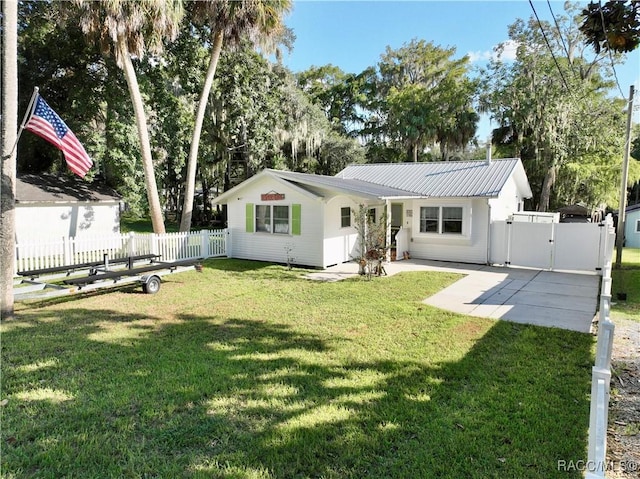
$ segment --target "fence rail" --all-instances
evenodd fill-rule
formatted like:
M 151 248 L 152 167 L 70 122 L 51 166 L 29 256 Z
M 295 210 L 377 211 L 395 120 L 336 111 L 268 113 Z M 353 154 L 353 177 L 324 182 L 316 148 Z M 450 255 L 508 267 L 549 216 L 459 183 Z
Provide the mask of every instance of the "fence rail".
M 595 363 L 592 369 L 592 379 L 588 451 L 588 456 L 585 479 L 600 479 L 606 477 L 607 463 L 606 455 L 607 445 L 608 410 L 610 394 L 611 363 L 615 326 L 610 317 L 611 295 L 612 280 L 611 276 L 615 237 L 613 226 L 608 224 L 608 226 L 601 250 L 604 262 L 602 273 L 597 341 Z
M 111 258 L 148 254 L 159 254 L 163 261 L 174 261 L 186 259 L 205 258 L 227 256 L 227 229 L 220 230 L 203 230 L 196 232 L 188 232 L 157 234 L 130 233 L 110 235 L 52 238 L 23 241 L 16 243 L 14 273 L 30 270 L 102 261 L 105 255 Z

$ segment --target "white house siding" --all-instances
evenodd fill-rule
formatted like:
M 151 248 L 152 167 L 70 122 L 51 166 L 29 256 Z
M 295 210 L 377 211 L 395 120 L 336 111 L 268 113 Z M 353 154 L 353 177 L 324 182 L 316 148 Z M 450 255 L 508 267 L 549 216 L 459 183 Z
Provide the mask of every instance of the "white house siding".
M 23 203 L 16 205 L 16 236 L 19 241 L 35 239 L 69 237 L 108 235 L 120 232 L 120 211 L 119 204 L 81 203 L 70 203 L 54 205 L 46 204 Z
M 411 217 L 407 218 L 411 223 L 410 253 L 413 258 L 422 259 L 452 261 L 470 263 L 487 263 L 487 247 L 489 219 L 489 211 L 486 199 L 479 198 L 475 199 L 465 199 L 443 198 L 439 199 L 417 200 L 405 204 L 405 210 L 411 210 Z M 463 206 L 463 235 L 443 234 L 426 234 L 420 233 L 420 209 L 424 206 Z
M 625 246 L 633 248 L 640 248 L 640 208 L 627 212 L 625 220 Z
M 508 219 L 509 216 L 523 209 L 523 203 L 524 199 L 519 195 L 517 186 L 512 176 L 506 182 L 503 188 L 500 192 L 497 198 L 492 198 L 488 200 L 491 207 L 490 212 L 492 221 L 500 221 Z
M 297 264 L 318 267 L 323 267 L 322 248 L 323 229 L 322 214 L 323 205 L 321 201 L 286 185 L 269 178 L 263 178 L 249 187 L 238 190 L 236 198 L 230 199 L 227 204 L 228 225 L 232 249 L 229 254 L 232 258 L 248 259 L 280 263 L 287 263 L 287 248 L 293 264 Z M 246 231 L 246 206 L 249 202 L 254 205 L 264 204 L 275 205 L 287 205 L 291 216 L 292 204 L 301 204 L 301 235 L 285 234 L 275 234 Z M 261 201 L 261 193 L 277 192 L 285 195 L 285 200 L 269 201 Z
M 357 210 L 359 204 L 347 196 L 339 195 L 330 199 L 326 204 L 324 210 L 324 244 L 323 251 L 325 267 L 346 262 L 351 260 L 357 256 L 358 242 L 358 237 L 357 232 L 354 226 L 354 218 L 352 213 L 351 218 L 351 227 L 341 227 L 341 208 L 349 208 L 353 210 Z

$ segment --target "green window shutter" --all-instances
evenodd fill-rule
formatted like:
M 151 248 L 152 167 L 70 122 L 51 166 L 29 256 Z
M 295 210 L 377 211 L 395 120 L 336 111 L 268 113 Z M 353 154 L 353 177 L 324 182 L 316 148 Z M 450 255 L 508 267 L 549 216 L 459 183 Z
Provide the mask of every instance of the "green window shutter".
M 254 232 L 254 204 L 250 203 L 246 203 L 246 232 L 250 233 Z
M 292 204 L 292 235 L 301 235 L 301 204 Z

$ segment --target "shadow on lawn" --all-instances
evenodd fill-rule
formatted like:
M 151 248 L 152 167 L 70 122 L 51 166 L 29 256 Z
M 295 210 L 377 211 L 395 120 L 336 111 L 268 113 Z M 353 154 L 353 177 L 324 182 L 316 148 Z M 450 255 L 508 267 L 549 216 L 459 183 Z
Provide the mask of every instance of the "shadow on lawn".
M 287 325 L 255 320 L 184 316 L 171 323 L 155 324 L 146 318 L 107 311 L 66 310 L 62 329 L 56 310 L 24 313 L 18 323 L 3 334 L 3 396 L 9 398 L 2 430 L 4 474 L 26 477 L 153 477 L 290 478 L 298 477 L 497 478 L 525 478 L 582 477 L 580 472 L 557 471 L 558 461 L 585 459 L 592 340 L 588 335 L 496 322 L 460 361 L 431 364 L 424 362 L 395 360 L 340 360 L 335 344 L 312 334 L 301 333 Z M 36 389 L 62 392 L 60 401 L 36 395 L 32 399 L 18 394 Z M 97 336 L 111 327 L 116 336 Z M 573 372 L 559 378 L 557 370 Z

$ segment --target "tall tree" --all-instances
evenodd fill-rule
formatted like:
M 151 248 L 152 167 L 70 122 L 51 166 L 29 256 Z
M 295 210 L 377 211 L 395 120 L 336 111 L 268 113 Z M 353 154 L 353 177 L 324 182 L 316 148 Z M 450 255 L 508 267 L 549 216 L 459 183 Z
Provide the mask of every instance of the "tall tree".
M 14 148 L 18 123 L 18 86 L 17 75 L 18 71 L 17 52 L 18 8 L 18 0 L 2 0 L 2 83 L 1 140 L 0 195 L 0 254 L 0 319 L 10 319 L 14 313 L 13 278 L 15 251 L 15 194 L 16 172 L 16 152 Z
M 283 16 L 291 7 L 291 0 L 246 0 L 242 1 L 224 0 L 204 0 L 190 4 L 194 23 L 208 25 L 211 31 L 211 55 L 197 110 L 188 160 L 185 187 L 184 202 L 180 226 L 180 231 L 188 231 L 191 226 L 199 145 L 204 117 L 213 80 L 224 42 L 232 45 L 237 43 L 243 38 L 248 38 L 256 44 L 269 47 L 274 45 L 274 39 L 280 39 L 286 36 L 287 29 L 283 22 Z
M 183 13 L 182 2 L 178 0 L 139 0 L 134 2 L 125 0 L 92 1 L 87 0 L 74 0 L 81 10 L 81 28 L 91 38 L 97 39 L 105 52 L 112 51 L 119 67 L 123 70 L 133 104 L 140 143 L 150 214 L 154 232 L 165 233 L 164 221 L 157 186 L 144 104 L 131 56 L 142 58 L 147 50 L 156 53 L 162 52 L 164 38 L 174 39 L 179 31 L 179 26 Z
M 444 133 L 459 121 L 466 119 L 468 127 L 472 126 L 471 139 L 475 133 L 472 115 L 464 115 L 471 107 L 475 84 L 468 79 L 468 56 L 454 60 L 455 48 L 443 48 L 432 43 L 414 39 L 395 51 L 388 46 L 376 68 L 361 73 L 366 99 L 361 109 L 366 112 L 363 134 L 378 153 L 386 149 L 404 151 L 404 155 L 384 153 L 392 162 L 403 157 L 409 161 L 419 161 L 426 147 L 434 145 L 440 140 L 448 142 L 449 148 L 459 139 Z
M 532 18 L 527 22 L 520 20 L 510 26 L 510 38 L 519 45 L 516 60 L 508 63 L 499 61 L 492 62 L 484 77 L 481 100 L 483 106 L 501 126 L 494 131 L 493 140 L 501 149 L 508 149 L 508 155 L 522 158 L 534 192 L 534 207 L 541 212 L 574 202 L 581 201 L 595 207 L 605 202 L 616 202 L 612 197 L 618 183 L 615 179 L 619 172 L 619 159 L 616 151 L 620 152 L 624 128 L 623 101 L 609 98 L 608 92 L 613 83 L 607 80 L 610 74 L 600 63 L 601 56 L 588 55 L 575 20 L 560 16 L 555 27 Z

